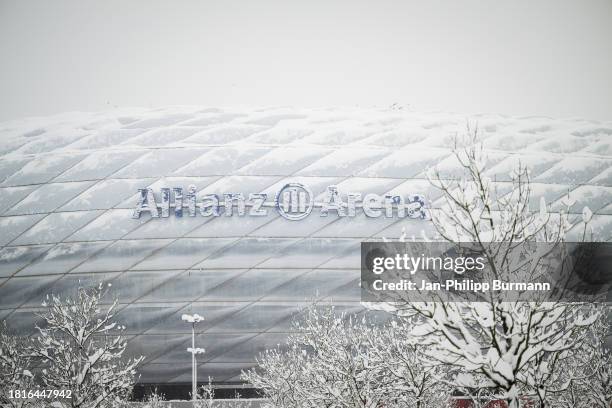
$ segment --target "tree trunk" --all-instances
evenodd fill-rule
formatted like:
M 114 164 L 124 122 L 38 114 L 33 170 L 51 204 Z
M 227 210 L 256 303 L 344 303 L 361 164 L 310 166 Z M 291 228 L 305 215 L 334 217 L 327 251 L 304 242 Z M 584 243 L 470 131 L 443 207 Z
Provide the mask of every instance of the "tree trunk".
M 509 408 L 520 408 L 520 401 L 518 397 L 513 397 L 506 400 L 508 407 Z

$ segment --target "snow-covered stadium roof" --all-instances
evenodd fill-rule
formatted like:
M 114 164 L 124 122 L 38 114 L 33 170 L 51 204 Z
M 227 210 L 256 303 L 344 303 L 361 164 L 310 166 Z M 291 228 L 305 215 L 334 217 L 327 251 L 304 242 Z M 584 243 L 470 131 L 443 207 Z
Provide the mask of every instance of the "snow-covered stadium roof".
M 508 182 L 510 171 L 519 160 L 530 167 L 536 204 L 542 196 L 554 207 L 568 191 L 577 202 L 574 209 L 578 214 L 586 204 L 595 214 L 591 223 L 598 241 L 612 238 L 612 123 L 581 120 L 556 120 L 541 117 L 515 118 L 493 115 L 467 117 L 458 114 L 418 113 L 403 110 L 329 109 L 311 110 L 289 109 L 233 110 L 180 107 L 163 109 L 116 110 L 103 113 L 72 113 L 0 123 L 0 316 L 21 332 L 33 332 L 37 309 L 45 293 L 68 294 L 77 286 L 111 280 L 122 305 L 121 317 L 132 337 L 129 351 L 147 355 L 140 382 L 190 382 L 190 326 L 180 320 L 183 313 L 201 313 L 207 320 L 198 326 L 197 346 L 206 348 L 199 371 L 200 378 L 224 382 L 239 381 L 240 370 L 252 366 L 258 351 L 283 341 L 298 307 L 315 296 L 334 300 L 338 307 L 359 312 L 359 243 L 364 240 L 428 233 L 430 224 L 420 219 L 354 216 L 345 218 L 312 216 L 298 222 L 285 219 L 273 211 L 261 217 L 204 217 L 132 218 L 139 188 L 151 187 L 159 195 L 160 188 L 195 185 L 200 193 L 267 192 L 270 196 L 287 182 L 303 182 L 319 193 L 331 184 L 343 191 L 371 193 L 423 194 L 434 207 L 439 194 L 426 182 L 426 169 L 435 165 L 449 175 L 461 171 L 449 148 L 453 135 L 464 132 L 467 120 L 478 125 L 488 157 L 487 173 L 501 185 Z

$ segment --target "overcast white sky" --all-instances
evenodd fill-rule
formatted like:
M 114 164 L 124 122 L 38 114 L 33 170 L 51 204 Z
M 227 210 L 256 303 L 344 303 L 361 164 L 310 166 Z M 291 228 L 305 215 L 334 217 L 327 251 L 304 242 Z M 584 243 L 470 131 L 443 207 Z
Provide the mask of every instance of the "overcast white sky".
M 111 107 L 180 105 L 233 106 L 291 105 L 296 106 L 389 106 L 394 102 L 425 110 L 435 109 L 467 113 L 493 113 L 612 119 L 612 0 L 425 1 L 355 0 L 164 1 L 0 0 L 0 120 L 75 110 L 103 110 Z

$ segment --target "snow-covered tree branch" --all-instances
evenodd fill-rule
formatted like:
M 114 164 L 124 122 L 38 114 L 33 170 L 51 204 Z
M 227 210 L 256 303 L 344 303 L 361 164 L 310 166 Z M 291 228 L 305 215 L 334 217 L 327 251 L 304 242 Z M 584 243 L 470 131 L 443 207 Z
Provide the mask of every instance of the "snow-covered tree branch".
M 21 390 L 30 390 L 35 388 L 34 376 L 31 371 L 33 366 L 33 362 L 31 357 L 26 350 L 28 344 L 26 340 L 9 332 L 6 322 L 0 321 L 0 406 L 5 405 L 15 408 L 23 408 L 30 407 L 34 405 L 30 400 L 18 398 L 10 398 L 10 391 Z
M 552 402 L 551 406 L 563 408 L 609 408 L 612 403 L 612 356 L 606 346 L 606 339 L 610 334 L 610 326 L 606 316 L 604 316 L 589 328 L 589 334 L 579 349 L 568 351 L 561 358 L 553 362 L 558 365 L 550 368 L 550 364 L 541 366 L 538 371 L 531 374 L 537 377 L 537 390 L 539 395 L 543 394 Z
M 410 336 L 405 335 L 411 330 L 406 321 L 400 320 L 392 320 L 389 324 L 373 328 L 369 337 L 369 350 L 371 362 L 371 366 L 376 368 L 389 383 L 393 393 L 403 396 L 403 402 L 408 404 L 408 406 L 418 408 L 445 406 L 451 392 L 451 388 L 448 384 L 452 374 L 446 365 L 431 364 L 428 358 L 421 358 L 427 354 L 420 343 Z
M 143 357 L 128 359 L 123 357 L 127 342 L 121 332 L 125 329 L 114 320 L 116 312 L 117 300 L 108 306 L 102 305 L 102 300 L 108 290 L 108 286 L 101 284 L 92 288 L 79 288 L 74 298 L 63 298 L 53 295 L 48 296 L 43 305 L 48 310 L 40 316 L 46 321 L 44 327 L 37 327 L 39 333 L 32 348 L 32 352 L 40 359 L 44 367 L 41 374 L 43 386 L 55 389 L 72 391 L 72 398 L 61 401 L 62 406 L 75 408 L 82 407 L 87 408 L 110 407 L 129 396 L 133 386 L 136 373 L 136 366 L 142 361 Z
M 545 389 L 539 381 L 548 370 L 562 365 L 567 356 L 579 349 L 588 337 L 589 329 L 604 313 L 600 307 L 584 303 L 580 304 L 534 297 L 507 299 L 500 293 L 498 297 L 491 296 L 479 302 L 413 302 L 409 298 L 383 307 L 405 318 L 411 331 L 405 335 L 417 336 L 425 354 L 432 360 L 442 365 L 454 367 L 462 372 L 461 379 L 455 384 L 457 388 L 486 388 L 498 398 L 506 400 L 510 408 L 519 408 L 522 395 L 532 392 L 538 394 L 542 406 L 547 404 Z M 488 267 L 484 273 L 487 278 L 529 282 L 559 270 L 558 264 L 551 267 L 551 249 L 561 250 L 567 232 L 573 225 L 569 215 L 572 203 L 568 196 L 564 208 L 553 214 L 544 200 L 540 201 L 539 212 L 529 205 L 532 198 L 529 170 L 520 165 L 511 175 L 509 187 L 503 191 L 498 188 L 498 184 L 485 175 L 486 161 L 476 130 L 468 129 L 469 137 L 455 148 L 455 157 L 464 170 L 464 177 L 452 178 L 435 170 L 429 173 L 430 182 L 442 192 L 441 204 L 431 210 L 432 221 L 441 238 L 460 248 L 466 242 L 486 258 Z M 585 210 L 584 239 L 588 231 L 586 224 L 589 212 Z M 548 243 L 544 246 L 532 245 L 536 243 Z
M 296 334 L 291 336 L 286 347 L 266 351 L 259 359 L 259 367 L 243 374 L 244 379 L 264 391 L 271 407 L 290 407 L 311 408 L 318 407 L 375 408 L 384 406 L 391 407 L 440 407 L 447 400 L 450 390 L 441 379 L 443 368 L 438 366 L 429 366 L 420 361 L 418 347 L 405 336 L 406 331 L 396 323 L 378 327 L 365 318 L 338 314 L 331 307 L 321 310 L 312 305 L 306 312 L 303 320 L 295 323 Z

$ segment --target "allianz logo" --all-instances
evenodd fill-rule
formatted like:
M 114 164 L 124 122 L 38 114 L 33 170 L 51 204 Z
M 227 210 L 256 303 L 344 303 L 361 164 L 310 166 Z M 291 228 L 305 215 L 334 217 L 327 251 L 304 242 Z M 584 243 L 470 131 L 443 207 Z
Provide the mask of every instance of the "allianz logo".
M 286 183 L 276 194 L 273 200 L 269 200 L 267 193 L 251 193 L 246 196 L 242 193 L 206 194 L 199 196 L 195 185 L 190 185 L 186 190 L 181 187 L 161 188 L 157 198 L 152 188 L 138 189 L 138 201 L 131 218 L 139 219 L 143 214 L 148 214 L 153 218 L 181 217 L 185 215 L 191 217 L 202 216 L 207 217 L 228 216 L 267 216 L 270 210 L 276 211 L 283 218 L 294 221 L 305 219 L 316 209 L 320 217 L 326 217 L 331 214 L 341 217 L 354 217 L 361 213 L 370 218 L 386 217 L 428 219 L 425 197 L 419 194 L 412 194 L 405 196 L 389 193 L 382 195 L 371 193 L 364 194 L 354 192 L 340 193 L 337 186 L 331 185 L 324 190 L 320 201 L 315 201 L 315 196 L 309 187 L 301 183 Z

